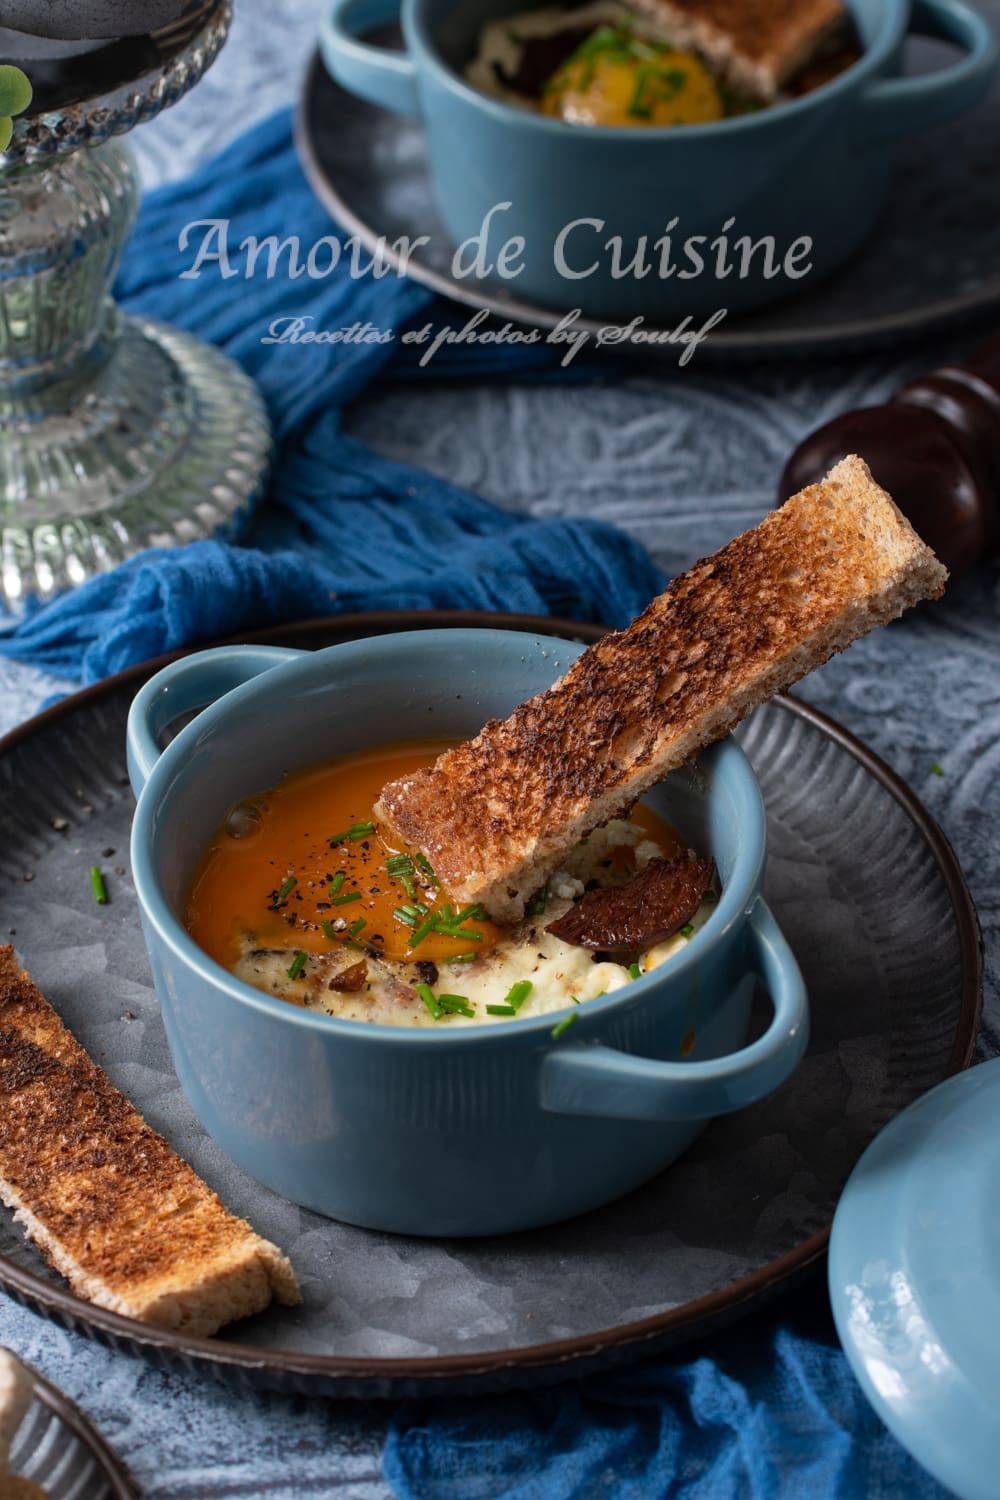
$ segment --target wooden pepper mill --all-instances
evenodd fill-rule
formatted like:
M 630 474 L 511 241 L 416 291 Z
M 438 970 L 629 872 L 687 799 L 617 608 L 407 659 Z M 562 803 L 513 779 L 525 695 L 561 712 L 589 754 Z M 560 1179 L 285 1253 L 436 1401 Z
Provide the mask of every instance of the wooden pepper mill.
M 877 482 L 885 488 L 955 578 L 1000 549 L 1000 334 L 979 347 L 964 364 L 943 366 L 903 387 L 884 405 L 850 411 L 832 420 L 803 441 L 786 464 L 780 483 L 780 501 L 822 478 L 840 458 L 854 451 L 866 460 Z

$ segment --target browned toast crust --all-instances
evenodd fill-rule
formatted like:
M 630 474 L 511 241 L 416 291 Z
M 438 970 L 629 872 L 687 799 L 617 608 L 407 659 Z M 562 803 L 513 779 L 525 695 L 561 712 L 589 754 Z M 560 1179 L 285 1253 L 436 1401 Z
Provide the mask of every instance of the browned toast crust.
M 876 625 L 886 622 L 920 599 L 941 594 L 947 574 L 859 459 L 853 456 L 763 521 L 676 580 L 623 632 L 614 632 L 587 650 L 553 687 L 523 704 L 506 720 L 489 722 L 476 738 L 444 753 L 433 766 L 385 786 L 376 811 L 409 846 L 424 851 L 449 892 L 463 901 L 482 901 L 498 921 L 516 921 L 530 897 L 583 835 L 618 814 L 697 750 L 728 733 L 753 706 L 783 689 Z
M 230 1319 L 264 1309 L 273 1295 L 287 1303 L 299 1300 L 294 1274 L 284 1255 L 234 1215 L 136 1111 L 69 1032 L 17 962 L 10 946 L 0 946 L 0 1196 L 54 1265 L 83 1297 L 154 1324 L 206 1336 Z
M 676 46 L 695 48 L 710 61 L 733 87 L 769 101 L 787 81 L 845 27 L 846 12 L 840 0 L 637 0 L 638 7 L 660 23 Z

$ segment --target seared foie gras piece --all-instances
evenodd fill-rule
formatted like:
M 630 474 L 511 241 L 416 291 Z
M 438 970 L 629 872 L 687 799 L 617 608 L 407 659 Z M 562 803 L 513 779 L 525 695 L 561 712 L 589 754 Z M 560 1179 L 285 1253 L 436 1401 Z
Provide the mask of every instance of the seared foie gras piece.
M 715 873 L 713 863 L 685 853 L 672 860 L 654 859 L 624 884 L 595 889 L 584 894 L 564 915 L 548 925 L 545 930 L 569 944 L 601 952 L 624 963 L 676 933 L 695 916 Z

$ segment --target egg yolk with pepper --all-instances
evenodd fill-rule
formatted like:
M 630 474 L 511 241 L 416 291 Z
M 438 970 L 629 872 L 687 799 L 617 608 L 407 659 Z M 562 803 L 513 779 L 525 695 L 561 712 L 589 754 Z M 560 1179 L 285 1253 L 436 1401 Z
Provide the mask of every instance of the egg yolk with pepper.
M 408 850 L 374 818 L 372 808 L 385 784 L 433 763 L 453 741 L 409 741 L 348 755 L 289 775 L 276 786 L 233 806 L 207 847 L 188 893 L 184 925 L 201 948 L 230 971 L 250 941 L 260 949 L 295 949 L 304 957 L 344 946 L 396 960 L 446 962 L 476 958 L 506 937 L 479 904 L 461 906 L 442 888 L 430 864 L 418 851 Z M 668 850 L 681 847 L 672 830 L 650 809 L 639 806 L 632 819 Z
M 696 124 L 719 120 L 725 116 L 725 103 L 714 79 L 699 56 L 633 35 L 627 28 L 601 26 L 555 71 L 542 91 L 541 112 L 575 124 L 620 126 Z

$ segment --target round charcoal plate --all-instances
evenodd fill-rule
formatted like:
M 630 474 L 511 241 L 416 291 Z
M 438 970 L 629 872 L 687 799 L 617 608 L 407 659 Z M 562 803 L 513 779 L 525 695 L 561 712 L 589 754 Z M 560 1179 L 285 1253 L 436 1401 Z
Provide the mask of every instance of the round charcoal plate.
M 28 1367 L 34 1386 L 34 1398 L 17 1430 L 11 1449 L 10 1465 L 13 1472 L 36 1483 L 51 1500 L 139 1500 L 139 1491 L 112 1450 L 75 1404 L 60 1390 Z
M 696 353 L 699 364 L 846 353 L 887 347 L 939 333 L 1000 309 L 1000 156 L 994 144 L 1000 131 L 1000 85 L 983 104 L 932 135 L 916 134 L 901 145 L 890 191 L 875 233 L 848 265 L 814 289 L 754 314 L 728 318 L 712 331 Z M 469 308 L 487 308 L 499 318 L 548 331 L 559 323 L 565 312 L 524 302 L 500 281 L 462 281 L 450 273 L 454 246 L 434 206 L 421 122 L 368 104 L 339 86 L 329 76 L 317 52 L 306 73 L 299 109 L 296 141 L 311 186 L 337 223 L 371 251 L 384 236 L 386 261 L 399 266 L 391 246 L 399 237 L 430 239 L 408 260 L 408 274 L 416 281 Z M 677 364 L 677 344 L 617 343 L 613 350 Z M 942 65 L 939 50 L 920 40 L 910 43 L 909 72 Z M 982 0 L 981 10 L 1000 24 L 1000 0 Z M 604 323 L 583 316 L 574 327 L 595 334 Z M 845 211 L 850 212 L 850 184 L 846 184 Z
M 670 1345 L 742 1311 L 802 1272 L 823 1254 L 839 1192 L 860 1155 L 882 1127 L 919 1095 L 969 1063 L 981 1009 L 981 956 L 976 913 L 949 845 L 911 792 L 863 746 L 812 709 L 785 697 L 757 709 L 739 732 L 763 787 L 770 826 L 766 894 L 805 972 L 812 1007 L 812 1038 L 801 1068 L 776 1094 L 747 1110 L 711 1124 L 695 1146 L 664 1175 L 607 1208 L 553 1228 L 487 1241 L 428 1241 L 365 1231 L 308 1213 L 264 1189 L 238 1169 L 202 1130 L 176 1084 L 143 945 L 127 854 L 132 806 L 124 762 L 125 715 L 137 687 L 162 663 L 147 664 L 68 698 L 0 741 L 0 883 L 5 921 L 22 962 L 97 1062 L 233 1209 L 289 1253 L 303 1285 L 303 1307 L 271 1310 L 206 1342 L 151 1330 L 75 1299 L 0 1212 L 0 1287 L 65 1324 L 166 1364 L 185 1360 L 233 1384 L 332 1394 L 404 1394 L 436 1389 L 467 1390 L 552 1380 Z M 473 624 L 593 641 L 600 628 L 520 616 L 425 612 L 342 617 L 270 631 L 257 638 L 309 649 L 394 630 Z M 106 871 L 109 905 L 94 904 L 87 872 L 93 863 Z

